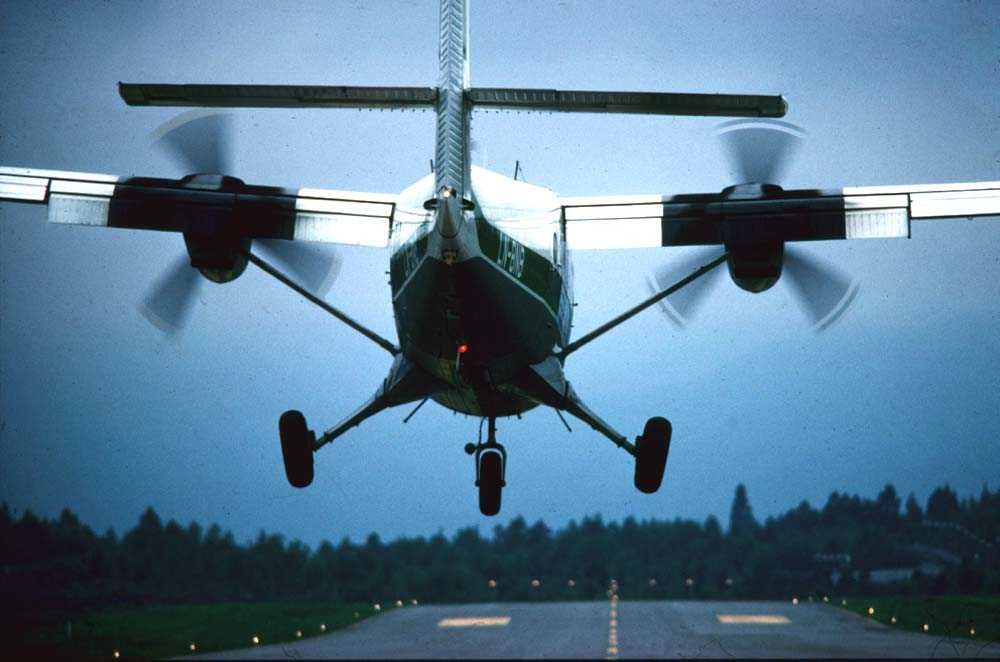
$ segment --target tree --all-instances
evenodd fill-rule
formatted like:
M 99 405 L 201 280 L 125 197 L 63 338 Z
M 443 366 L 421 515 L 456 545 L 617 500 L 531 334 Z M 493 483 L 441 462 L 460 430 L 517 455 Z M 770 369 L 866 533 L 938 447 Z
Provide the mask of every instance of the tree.
M 737 486 L 732 504 L 728 533 L 724 534 L 717 518 L 710 516 L 702 523 L 685 519 L 608 522 L 595 515 L 553 531 L 542 521 L 529 525 L 519 516 L 484 539 L 475 527 L 461 529 L 450 539 L 441 531 L 431 537 L 399 538 L 387 543 L 374 534 L 356 544 L 345 538 L 338 547 L 323 541 L 314 552 L 303 543 L 263 532 L 247 544 L 239 545 L 215 524 L 204 531 L 196 523 L 182 528 L 174 519 L 164 523 L 151 507 L 120 540 L 111 531 L 99 538 L 68 509 L 53 520 L 42 519 L 27 511 L 16 521 L 8 507 L 0 507 L 0 558 L 4 566 L 4 591 L 14 604 L 56 608 L 181 601 L 283 600 L 388 601 L 417 598 L 422 602 L 573 599 L 602 599 L 613 576 L 626 599 L 695 597 L 770 598 L 830 590 L 833 573 L 840 578 L 839 591 L 876 591 L 867 579 L 870 569 L 918 562 L 908 547 L 914 538 L 923 543 L 953 538 L 950 531 L 918 526 L 924 514 L 912 493 L 906 499 L 905 520 L 899 517 L 899 496 L 889 484 L 873 499 L 834 492 L 820 512 L 806 503 L 757 523 L 744 485 Z M 937 577 L 914 577 L 911 591 L 997 593 L 1000 589 L 1000 573 L 994 552 L 959 535 L 954 551 L 963 560 Z M 979 497 L 960 500 L 947 485 L 931 493 L 927 516 L 959 522 L 986 542 L 1000 539 L 1000 494 L 984 489 Z
M 911 492 L 908 497 L 905 506 L 906 516 L 906 520 L 911 523 L 919 523 L 923 517 L 923 512 L 913 493 Z
M 900 500 L 895 489 L 891 484 L 887 484 L 879 494 L 876 499 L 876 506 L 879 522 L 891 529 L 894 529 L 899 520 Z
M 758 525 L 755 519 L 748 499 L 746 487 L 740 482 L 736 489 L 730 513 L 729 535 L 733 537 L 747 537 L 752 536 L 757 529 Z
M 927 510 L 927 517 L 934 520 L 949 520 L 959 513 L 959 502 L 956 494 L 947 483 L 944 487 L 940 487 L 934 490 L 928 499 Z
M 150 505 L 140 517 L 139 524 L 131 531 L 123 537 L 121 556 L 126 577 L 134 586 L 137 591 L 156 595 L 167 582 L 162 573 L 164 562 L 163 526 L 160 517 Z
M 717 518 L 713 515 L 709 515 L 706 519 L 703 526 L 705 535 L 712 541 L 716 541 L 722 538 L 721 526 Z

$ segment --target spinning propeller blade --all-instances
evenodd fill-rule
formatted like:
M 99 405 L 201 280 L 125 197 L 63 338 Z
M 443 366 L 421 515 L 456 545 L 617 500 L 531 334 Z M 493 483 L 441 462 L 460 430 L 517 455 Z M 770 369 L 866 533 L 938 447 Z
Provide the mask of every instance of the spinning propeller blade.
M 813 330 L 820 331 L 826 329 L 842 317 L 859 292 L 859 281 L 851 278 L 831 265 L 824 264 L 816 258 L 800 250 L 785 250 L 783 271 L 798 301 L 813 323 Z
M 777 183 L 805 134 L 804 130 L 792 123 L 775 120 L 752 120 L 738 119 L 721 124 L 716 132 L 741 183 Z M 783 272 L 792 288 L 797 301 L 812 321 L 814 330 L 823 331 L 842 317 L 859 292 L 859 283 L 832 266 L 827 265 L 793 247 L 785 246 Z M 663 300 L 660 307 L 672 321 L 683 327 L 704 301 L 717 279 L 719 270 L 715 270 Z M 650 275 L 648 282 L 651 291 L 660 291 L 711 259 L 714 248 L 691 253 L 680 261 L 667 264 Z
M 232 174 L 233 148 L 231 118 L 229 114 L 212 111 L 194 110 L 182 114 L 163 124 L 151 134 L 152 143 L 166 153 L 178 168 L 186 174 L 206 173 L 211 174 Z
M 670 320 L 680 327 L 684 327 L 704 302 L 718 281 L 723 269 L 714 269 L 659 302 L 660 308 Z M 647 284 L 651 294 L 662 291 L 709 262 L 720 254 L 719 248 L 708 248 L 691 250 L 680 259 L 665 264 L 648 277 Z
M 750 121 L 741 119 L 723 123 L 717 128 L 716 132 L 729 158 L 730 163 L 740 179 L 739 183 L 779 183 L 788 163 L 804 137 L 805 131 L 791 123 L 775 120 L 758 120 Z
M 188 258 L 185 254 L 177 259 L 172 266 L 160 279 L 150 291 L 139 308 L 144 317 L 164 332 L 173 336 L 183 328 L 199 288 L 200 273 L 190 266 Z
M 340 261 L 336 255 L 328 252 L 317 246 L 277 239 L 259 239 L 253 242 L 285 267 L 291 277 L 322 299 L 329 290 L 339 273 Z
M 232 124 L 230 115 L 213 111 L 196 110 L 184 113 L 165 123 L 150 135 L 154 145 L 165 152 L 177 166 L 187 174 L 231 174 L 233 162 Z M 197 291 L 199 275 L 186 256 L 178 260 L 153 288 L 140 307 L 141 313 L 164 332 L 175 335 L 184 326 Z M 321 297 L 328 291 L 338 273 L 339 263 L 336 257 L 315 246 L 309 246 L 283 240 L 256 240 L 256 244 L 261 246 L 285 268 L 294 279 L 311 291 Z
M 228 172 L 231 160 L 231 126 L 229 116 L 221 113 L 196 110 L 176 116 L 153 131 L 150 137 L 154 145 L 168 154 L 177 167 L 186 173 L 210 173 L 219 174 Z M 168 335 L 179 333 L 186 322 L 198 289 L 200 276 L 185 254 L 174 263 L 149 292 L 139 308 L 144 317 Z

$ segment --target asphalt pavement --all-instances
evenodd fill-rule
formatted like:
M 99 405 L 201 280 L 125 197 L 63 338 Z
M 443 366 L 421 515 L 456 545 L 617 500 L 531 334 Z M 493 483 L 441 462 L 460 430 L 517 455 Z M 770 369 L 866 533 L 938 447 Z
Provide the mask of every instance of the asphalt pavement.
M 503 603 L 433 606 L 410 606 L 393 609 L 337 632 L 298 641 L 197 656 L 204 659 L 279 658 L 305 659 L 326 658 L 441 658 L 454 659 L 499 658 L 589 658 L 593 659 L 672 658 L 902 657 L 913 658 L 953 657 L 1000 658 L 1000 646 L 970 639 L 900 631 L 833 606 L 818 603 L 750 602 L 642 601 L 610 600 L 598 602 L 536 603 Z

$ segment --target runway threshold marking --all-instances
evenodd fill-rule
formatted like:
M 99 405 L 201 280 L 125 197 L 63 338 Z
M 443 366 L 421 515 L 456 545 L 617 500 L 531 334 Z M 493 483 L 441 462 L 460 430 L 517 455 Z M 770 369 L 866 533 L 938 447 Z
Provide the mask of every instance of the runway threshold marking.
M 468 617 L 446 618 L 439 621 L 438 626 L 440 628 L 486 627 L 500 627 L 507 626 L 512 619 L 508 616 L 500 617 Z
M 750 624 L 773 625 L 785 625 L 791 623 L 787 617 L 780 615 L 754 614 L 717 614 L 718 621 L 723 624 Z

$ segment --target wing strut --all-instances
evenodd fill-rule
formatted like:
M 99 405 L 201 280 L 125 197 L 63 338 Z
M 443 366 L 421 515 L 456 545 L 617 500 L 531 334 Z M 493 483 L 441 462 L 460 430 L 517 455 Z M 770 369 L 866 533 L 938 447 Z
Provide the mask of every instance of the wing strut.
M 677 291 L 713 269 L 726 262 L 729 253 L 724 253 L 717 258 L 663 290 L 567 345 L 556 355 L 560 360 L 639 313 Z
M 305 298 L 378 345 L 394 356 L 400 354 L 400 349 L 388 340 L 364 326 L 343 312 L 324 301 L 297 283 L 255 254 L 248 252 L 248 259 L 263 271 L 292 289 Z

